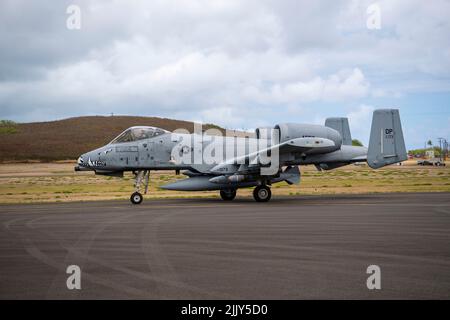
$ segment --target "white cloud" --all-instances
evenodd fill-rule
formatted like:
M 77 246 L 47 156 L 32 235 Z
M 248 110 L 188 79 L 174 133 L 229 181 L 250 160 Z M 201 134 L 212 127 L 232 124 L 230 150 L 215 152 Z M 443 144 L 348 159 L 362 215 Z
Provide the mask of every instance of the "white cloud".
M 308 102 L 321 100 L 326 101 L 339 101 L 349 99 L 361 98 L 367 95 L 369 88 L 369 84 L 360 69 L 356 68 L 352 70 L 342 70 L 325 78 L 317 76 L 310 80 L 306 81 L 291 82 L 284 84 L 275 84 L 268 88 L 262 87 L 249 87 L 244 90 L 244 95 L 248 100 L 252 100 L 264 104 L 286 104 L 302 102 Z
M 365 105 L 361 105 L 349 112 L 347 115 L 349 122 L 352 138 L 360 140 L 366 146 L 368 146 L 371 125 L 373 112 L 375 108 L 373 106 Z
M 349 113 L 356 136 L 368 130 L 356 127 L 367 119 L 369 99 L 376 98 L 388 99 L 427 91 L 450 92 L 450 24 L 447 13 L 450 9 L 449 1 L 437 0 L 426 4 L 418 0 L 379 1 L 382 15 L 382 30 L 372 31 L 366 29 L 366 9 L 372 0 L 350 1 L 247 0 L 210 0 L 98 1 L 78 0 L 82 13 L 82 30 L 69 32 L 65 27 L 66 8 L 72 1 L 40 1 L 4 0 L 0 5 L 0 117 L 21 120 L 46 120 L 50 118 L 87 114 L 116 113 L 149 115 L 196 119 L 228 126 L 251 126 L 295 119 L 323 120 L 324 114 L 335 115 L 343 105 L 360 106 Z M 315 105 L 327 105 L 319 110 Z

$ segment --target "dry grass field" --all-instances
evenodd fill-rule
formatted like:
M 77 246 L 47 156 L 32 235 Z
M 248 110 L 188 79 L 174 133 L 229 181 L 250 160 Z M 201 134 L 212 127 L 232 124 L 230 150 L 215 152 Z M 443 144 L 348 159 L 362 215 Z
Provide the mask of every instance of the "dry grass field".
M 76 158 L 83 153 L 106 143 L 126 128 L 135 125 L 150 125 L 172 130 L 179 128 L 193 129 L 193 123 L 189 122 L 151 117 L 140 117 L 118 116 L 108 117 L 93 116 L 73 118 L 48 122 L 17 124 L 13 131 L 0 133 L 0 173 L 0 203 L 22 203 L 127 199 L 133 191 L 133 176 L 128 174 L 122 179 L 110 177 L 96 176 L 91 172 L 74 173 L 74 161 L 41 163 L 40 161 L 51 161 Z M 300 185 L 277 184 L 272 187 L 273 196 L 282 195 L 365 193 L 394 192 L 450 192 L 450 167 L 419 167 L 412 161 L 402 166 L 392 166 L 374 171 L 366 166 L 349 166 L 326 172 L 319 172 L 312 166 L 301 167 L 302 181 Z M 152 172 L 148 198 L 211 197 L 218 197 L 218 191 L 204 192 L 179 192 L 163 190 L 157 187 L 175 180 L 185 178 L 183 175 L 176 176 L 173 172 Z M 238 196 L 251 197 L 252 189 L 239 189 Z M 217 127 L 213 125 L 205 125 L 204 129 Z M 17 161 L 29 161 L 26 163 L 17 163 Z M 235 132 L 240 135 L 245 133 Z
M 133 178 L 132 174 L 126 174 L 124 179 L 94 175 L 92 172 L 73 172 L 74 162 L 57 162 L 55 163 L 22 163 L 0 164 L 0 203 L 24 203 L 101 200 L 122 199 L 128 199 L 133 190 Z M 285 183 L 274 184 L 272 188 L 273 196 L 282 195 L 341 194 L 365 193 L 404 192 L 450 192 L 450 165 L 443 167 L 420 167 L 407 162 L 404 166 L 389 166 L 375 171 L 366 166 L 356 166 L 352 165 L 327 172 L 319 172 L 312 166 L 301 167 L 302 175 L 301 185 L 289 185 Z M 151 173 L 151 184 L 146 199 L 159 198 L 207 197 L 218 197 L 218 192 L 179 192 L 162 190 L 157 186 L 185 177 L 181 175 L 177 176 L 172 172 L 159 171 Z M 251 197 L 252 189 L 240 189 L 237 196 Z

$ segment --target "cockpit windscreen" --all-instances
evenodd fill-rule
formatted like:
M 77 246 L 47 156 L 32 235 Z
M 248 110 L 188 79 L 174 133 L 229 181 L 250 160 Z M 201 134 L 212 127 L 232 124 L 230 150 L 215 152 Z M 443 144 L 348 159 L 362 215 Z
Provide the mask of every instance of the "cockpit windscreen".
M 134 127 L 128 129 L 122 133 L 112 141 L 109 143 L 112 144 L 130 142 L 147 139 L 150 138 L 158 136 L 163 134 L 167 132 L 166 131 L 162 129 L 153 127 Z

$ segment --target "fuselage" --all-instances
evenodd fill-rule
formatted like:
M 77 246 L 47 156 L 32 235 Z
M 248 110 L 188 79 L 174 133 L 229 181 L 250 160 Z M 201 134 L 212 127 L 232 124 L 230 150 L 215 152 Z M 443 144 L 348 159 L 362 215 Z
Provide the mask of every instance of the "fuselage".
M 186 169 L 196 172 L 206 172 L 219 164 L 268 147 L 272 145 L 272 139 L 259 139 L 248 137 L 236 137 L 181 133 L 172 133 L 158 128 L 148 127 L 132 127 L 125 131 L 108 144 L 80 156 L 78 163 L 80 170 L 94 170 L 99 173 L 117 172 L 141 170 L 182 170 Z M 322 162 L 351 162 L 352 159 L 367 155 L 367 148 L 342 145 L 342 136 L 335 130 L 321 125 L 279 125 L 279 141 L 300 137 L 321 138 L 332 141 L 332 145 L 299 152 L 293 148 L 291 152 L 284 152 L 278 155 L 280 166 L 289 165 L 316 164 Z

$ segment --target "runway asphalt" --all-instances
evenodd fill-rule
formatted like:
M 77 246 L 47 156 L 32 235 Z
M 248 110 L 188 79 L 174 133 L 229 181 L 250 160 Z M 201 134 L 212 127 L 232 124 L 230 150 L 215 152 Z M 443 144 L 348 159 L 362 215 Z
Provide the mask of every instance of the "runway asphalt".
M 146 200 L 140 206 L 134 206 L 125 201 L 0 206 L 0 299 L 46 298 L 69 299 L 107 298 L 186 299 L 450 299 L 450 193 L 424 193 L 419 194 L 384 194 L 368 195 L 275 197 L 268 203 L 257 203 L 247 197 L 230 202 L 214 199 Z M 66 286 L 66 267 L 77 264 L 81 269 L 81 290 L 68 290 Z M 378 265 L 381 269 L 381 290 L 368 290 L 366 268 L 370 265 Z

